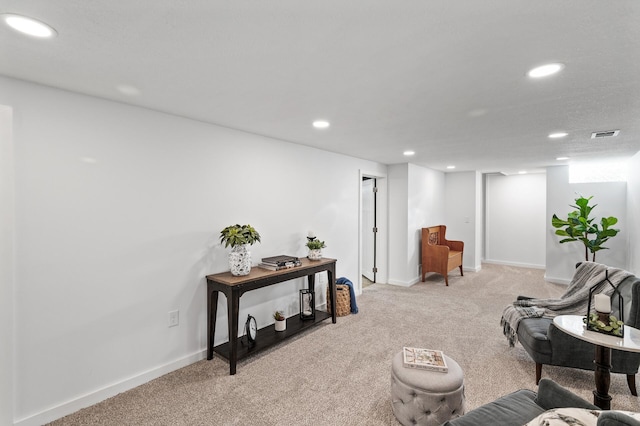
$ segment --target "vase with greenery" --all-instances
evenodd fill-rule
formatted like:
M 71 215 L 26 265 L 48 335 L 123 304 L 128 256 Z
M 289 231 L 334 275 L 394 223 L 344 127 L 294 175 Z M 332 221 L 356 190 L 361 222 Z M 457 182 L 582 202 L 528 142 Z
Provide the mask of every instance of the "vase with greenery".
M 324 241 L 321 241 L 316 238 L 310 239 L 309 237 L 306 245 L 309 250 L 308 258 L 311 260 L 320 260 L 322 257 L 322 248 L 325 248 L 326 246 Z
M 286 317 L 285 317 L 283 312 L 281 311 L 275 311 L 273 315 L 273 316 L 275 320 L 275 330 L 278 331 L 285 331 L 286 329 Z
M 590 217 L 591 212 L 597 205 L 590 206 L 589 203 L 593 196 L 587 198 L 580 196 L 575 200 L 576 206 L 571 205 L 575 210 L 568 213 L 566 220 L 560 218 L 554 214 L 552 218 L 552 226 L 557 229 L 554 234 L 564 238 L 559 241 L 560 243 L 575 242 L 581 242 L 585 248 L 585 260 L 589 261 L 589 252 L 592 252 L 592 261 L 596 260 L 596 252 L 608 248 L 603 246 L 609 239 L 616 236 L 621 230 L 612 228 L 619 220 L 614 217 L 603 217 L 598 224 L 595 217 Z
M 228 226 L 221 231 L 220 236 L 220 242 L 224 244 L 225 248 L 231 246 L 231 252 L 229 255 L 229 266 L 232 275 L 237 276 L 249 275 L 251 268 L 251 253 L 246 247 L 260 241 L 260 236 L 256 229 L 249 225 L 241 225 L 237 224 Z

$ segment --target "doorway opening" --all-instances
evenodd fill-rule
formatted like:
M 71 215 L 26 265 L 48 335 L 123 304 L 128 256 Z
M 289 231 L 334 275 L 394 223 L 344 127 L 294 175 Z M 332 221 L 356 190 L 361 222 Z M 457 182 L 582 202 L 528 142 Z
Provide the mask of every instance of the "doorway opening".
M 377 236 L 378 232 L 377 221 L 377 180 L 375 177 L 363 176 L 361 184 L 362 212 L 361 232 L 362 240 L 362 261 L 361 265 L 362 285 L 362 289 L 376 282 L 376 275 L 378 271 L 377 264 Z

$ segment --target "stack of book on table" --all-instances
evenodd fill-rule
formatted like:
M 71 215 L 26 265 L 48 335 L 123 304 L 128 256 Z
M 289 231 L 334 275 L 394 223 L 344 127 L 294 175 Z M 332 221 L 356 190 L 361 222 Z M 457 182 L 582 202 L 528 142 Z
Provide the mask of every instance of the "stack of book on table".
M 263 258 L 261 262 L 258 266 L 262 268 L 275 271 L 285 269 L 301 266 L 301 263 L 298 257 L 283 255 L 276 256 Z
M 442 351 L 436 350 L 407 347 L 403 347 L 403 363 L 404 367 L 422 369 L 431 371 L 446 372 L 448 371 L 448 367 Z

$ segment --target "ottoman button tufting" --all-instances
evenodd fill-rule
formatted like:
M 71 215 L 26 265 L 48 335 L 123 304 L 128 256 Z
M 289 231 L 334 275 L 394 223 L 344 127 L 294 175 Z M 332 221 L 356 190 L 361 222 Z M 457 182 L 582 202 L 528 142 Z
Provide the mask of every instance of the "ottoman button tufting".
M 464 378 L 462 370 L 456 361 L 445 355 L 446 362 L 449 368 L 446 373 L 403 367 L 402 352 L 398 352 L 393 358 L 391 376 L 391 393 L 393 414 L 402 425 L 436 426 L 465 413 Z M 405 404 L 404 401 L 412 401 Z

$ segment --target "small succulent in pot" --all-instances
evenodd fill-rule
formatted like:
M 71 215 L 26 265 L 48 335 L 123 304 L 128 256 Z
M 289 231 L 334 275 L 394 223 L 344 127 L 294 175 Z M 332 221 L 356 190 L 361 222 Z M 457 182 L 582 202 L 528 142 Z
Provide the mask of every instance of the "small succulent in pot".
M 286 319 L 282 311 L 275 311 L 273 315 L 274 319 L 277 321 L 282 321 Z
M 310 250 L 318 250 L 326 247 L 325 242 L 317 239 L 314 239 L 307 242 L 306 245 Z

